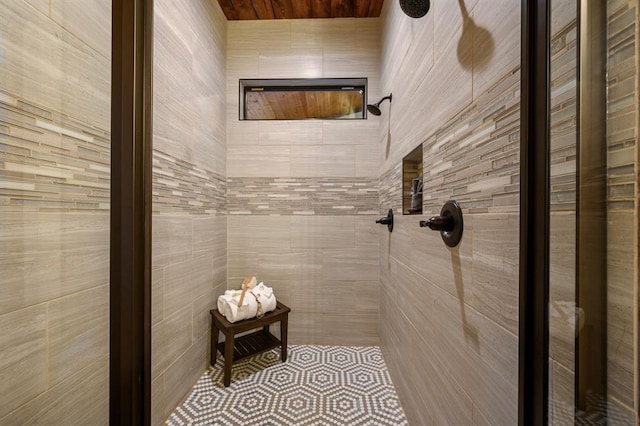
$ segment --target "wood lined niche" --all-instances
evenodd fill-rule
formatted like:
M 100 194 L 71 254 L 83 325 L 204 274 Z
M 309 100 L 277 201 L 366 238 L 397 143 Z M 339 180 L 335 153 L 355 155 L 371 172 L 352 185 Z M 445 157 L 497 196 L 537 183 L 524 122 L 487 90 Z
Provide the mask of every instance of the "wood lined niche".
M 379 17 L 383 6 L 383 0 L 258 0 L 254 1 L 242 0 L 217 0 L 228 20 L 253 20 L 286 19 L 333 18 L 358 17 L 356 18 Z
M 244 118 L 248 120 L 274 120 L 324 119 L 362 118 L 363 110 L 362 95 L 352 91 L 339 92 L 333 91 L 290 91 L 286 92 L 248 92 L 245 99 L 246 105 L 246 114 Z
M 367 78 L 329 78 L 325 79 L 240 79 L 240 120 L 292 120 L 315 119 L 366 119 L 365 113 Z

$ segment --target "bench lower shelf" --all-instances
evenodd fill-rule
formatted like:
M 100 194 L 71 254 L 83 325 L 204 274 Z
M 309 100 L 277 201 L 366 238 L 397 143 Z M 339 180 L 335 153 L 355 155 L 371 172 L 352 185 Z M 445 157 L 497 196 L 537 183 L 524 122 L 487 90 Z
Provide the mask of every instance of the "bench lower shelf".
M 239 337 L 234 340 L 233 357 L 233 362 L 261 353 L 280 346 L 281 345 L 281 341 L 268 331 L 260 330 L 255 332 Z M 217 348 L 224 357 L 225 349 L 225 342 L 217 343 Z
M 261 318 L 246 319 L 232 324 L 216 309 L 211 310 L 211 366 L 216 365 L 217 351 L 221 352 L 224 358 L 224 370 L 223 383 L 225 387 L 230 385 L 232 366 L 234 362 L 279 346 L 281 350 L 281 362 L 287 362 L 287 336 L 289 307 L 277 301 L 276 309 L 266 314 Z M 269 332 L 269 325 L 280 321 L 280 340 Z M 261 330 L 236 338 L 234 336 L 256 329 Z M 219 343 L 218 341 L 220 331 L 225 335 L 225 342 Z

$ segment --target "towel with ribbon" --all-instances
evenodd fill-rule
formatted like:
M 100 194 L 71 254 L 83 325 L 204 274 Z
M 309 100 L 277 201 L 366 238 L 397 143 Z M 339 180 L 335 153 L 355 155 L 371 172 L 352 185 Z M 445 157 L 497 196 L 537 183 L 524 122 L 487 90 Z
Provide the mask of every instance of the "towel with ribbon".
M 260 318 L 268 312 L 275 310 L 276 306 L 276 299 L 272 288 L 267 286 L 262 282 L 255 284 L 255 277 L 248 277 L 243 284 L 243 290 L 228 290 L 218 298 L 217 303 L 218 311 L 224 315 L 229 322 L 234 323 L 241 320 L 255 317 Z

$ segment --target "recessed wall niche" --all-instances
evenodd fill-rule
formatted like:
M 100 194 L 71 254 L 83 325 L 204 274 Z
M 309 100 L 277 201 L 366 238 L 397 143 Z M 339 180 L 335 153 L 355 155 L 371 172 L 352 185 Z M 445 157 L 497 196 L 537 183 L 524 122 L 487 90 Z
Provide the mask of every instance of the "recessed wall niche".
M 240 120 L 264 120 L 339 119 L 366 119 L 365 109 L 366 99 L 367 78 L 325 78 L 315 79 L 294 78 L 290 79 L 239 79 L 240 92 L 239 105 Z
M 403 158 L 403 214 L 422 214 L 423 172 L 423 152 L 422 143 L 410 153 Z

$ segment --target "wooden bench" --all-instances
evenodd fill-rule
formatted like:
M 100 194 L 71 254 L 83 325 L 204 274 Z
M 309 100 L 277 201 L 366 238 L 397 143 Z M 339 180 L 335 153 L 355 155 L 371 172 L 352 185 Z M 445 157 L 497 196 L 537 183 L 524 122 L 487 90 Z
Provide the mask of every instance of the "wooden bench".
M 225 387 L 230 386 L 232 363 L 279 346 L 281 347 L 281 359 L 284 363 L 287 358 L 287 345 L 288 315 L 291 309 L 278 301 L 276 309 L 266 314 L 260 319 L 255 318 L 243 320 L 232 324 L 216 309 L 210 311 L 212 320 L 211 339 L 211 366 L 215 366 L 218 349 L 224 357 L 224 373 L 223 382 Z M 269 325 L 280 321 L 280 329 L 281 341 L 269 332 Z M 234 335 L 258 328 L 262 328 L 255 332 L 236 338 Z M 226 341 L 218 343 L 219 332 L 223 333 Z

